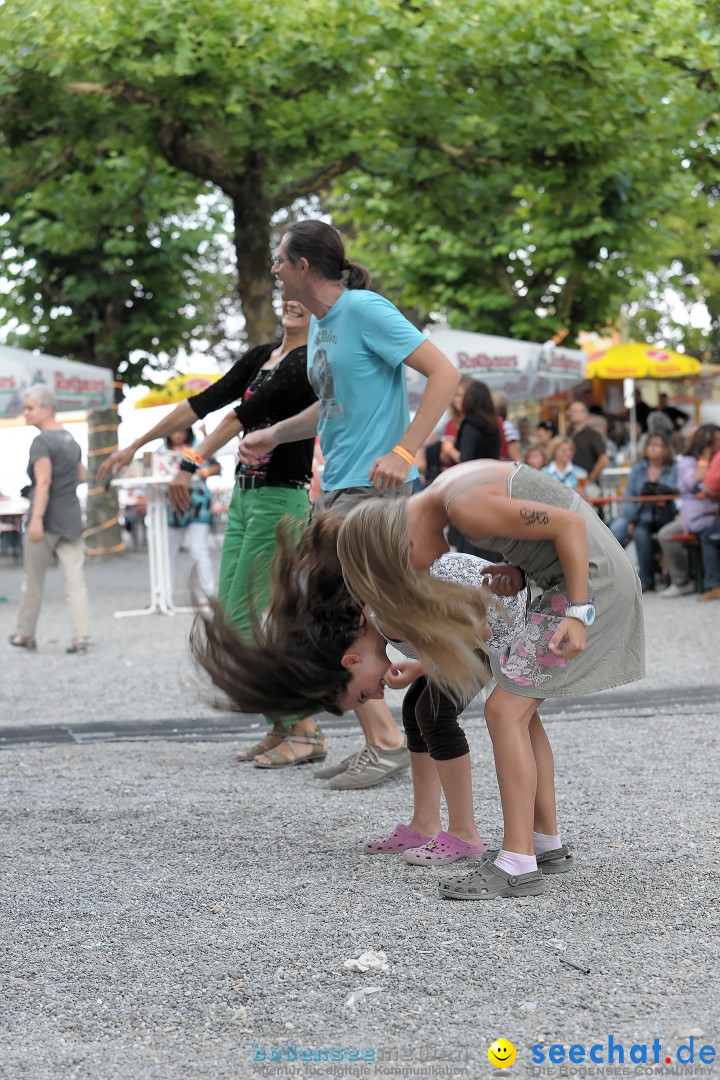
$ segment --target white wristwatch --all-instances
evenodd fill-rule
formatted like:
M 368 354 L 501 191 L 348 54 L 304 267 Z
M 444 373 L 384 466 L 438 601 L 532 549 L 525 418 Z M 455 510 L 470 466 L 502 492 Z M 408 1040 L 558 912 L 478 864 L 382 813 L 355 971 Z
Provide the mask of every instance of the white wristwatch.
M 596 614 L 595 605 L 591 602 L 581 604 L 574 604 L 568 603 L 565 610 L 565 616 L 577 619 L 582 622 L 585 626 L 590 626 L 595 620 Z

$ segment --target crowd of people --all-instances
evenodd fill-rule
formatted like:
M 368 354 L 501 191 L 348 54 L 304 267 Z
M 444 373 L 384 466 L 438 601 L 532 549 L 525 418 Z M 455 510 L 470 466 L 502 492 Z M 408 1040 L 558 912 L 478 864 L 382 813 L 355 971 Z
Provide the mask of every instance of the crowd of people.
M 635 559 L 644 592 L 657 591 L 666 599 L 692 594 L 696 589 L 692 571 L 693 551 L 702 565 L 703 588 L 697 597 L 700 603 L 720 598 L 720 428 L 713 424 L 695 425 L 683 411 L 669 404 L 667 394 L 659 394 L 657 409 L 651 409 L 636 390 L 636 412 L 638 459 L 630 468 L 621 497 L 609 498 L 599 484 L 606 468 L 626 462 L 630 435 L 628 419 L 608 417 L 577 400 L 567 406 L 565 433 L 559 434 L 556 422 L 542 418 L 534 428 L 526 416 L 511 424 L 498 406 L 504 395 L 492 394 L 481 381 L 465 378 L 451 408 L 451 416 L 440 436 L 424 448 L 422 484 L 432 483 L 442 471 L 464 461 L 485 457 L 522 462 L 547 474 L 570 489 L 579 491 L 604 517 L 603 503 L 614 502 L 614 514 L 607 514 L 610 528 L 624 548 L 634 543 Z M 458 551 L 481 552 L 454 529 L 450 537 Z
M 553 754 L 538 711 L 546 698 L 592 693 L 644 677 L 644 637 L 641 594 L 667 574 L 669 598 L 690 591 L 686 536 L 696 537 L 705 559 L 705 599 L 720 599 L 720 428 L 705 424 L 692 433 L 676 464 L 673 443 L 686 434 L 667 403 L 654 412 L 638 407 L 642 456 L 631 472 L 620 513 L 608 527 L 591 502 L 601 476 L 625 440 L 581 400 L 570 403 L 562 435 L 551 420 L 510 419 L 508 398 L 476 379 L 461 380 L 455 367 L 387 300 L 371 290 L 368 270 L 347 258 L 340 233 L 322 221 L 299 221 L 285 231 L 272 265 L 282 293 L 282 338 L 250 350 L 213 386 L 186 401 L 129 447 L 110 456 L 99 479 L 128 464 L 144 444 L 165 438 L 172 531 L 194 530 L 190 542 L 204 602 L 190 635 L 193 655 L 237 709 L 267 717 L 265 737 L 236 757 L 268 771 L 325 761 L 329 747 L 317 714 L 355 710 L 363 744 L 348 757 L 314 772 L 336 790 L 366 789 L 411 769 L 413 814 L 363 846 L 366 852 L 427 866 L 474 859 L 470 872 L 440 881 L 441 896 L 474 900 L 542 894 L 545 875 L 570 871 L 574 861 L 556 818 Z M 86 650 L 89 635 L 76 553 L 82 547 L 76 512 L 79 452 L 59 435 L 51 403 L 36 393 L 26 401 L 26 419 L 41 430 L 30 451 L 34 490 L 28 538 L 28 585 L 12 645 L 33 649 L 44 567 L 54 550 L 66 572 L 73 622 L 72 652 Z M 495 684 L 485 703 L 505 826 L 502 844 L 489 851 L 474 816 L 469 746 L 458 717 L 490 678 Z M 207 554 L 207 478 L 217 467 L 212 454 L 237 435 L 242 435 L 217 589 Z M 407 364 L 428 379 L 416 412 L 411 419 L 404 371 Z M 192 426 L 211 412 L 232 405 L 214 432 L 196 442 Z M 308 496 L 316 435 L 325 465 L 312 507 Z M 405 691 L 401 730 L 383 699 L 386 686 Z M 623 548 L 634 540 L 640 576 Z M 440 820 L 441 793 L 448 807 L 447 829 Z M 388 660 L 389 643 L 406 659 Z

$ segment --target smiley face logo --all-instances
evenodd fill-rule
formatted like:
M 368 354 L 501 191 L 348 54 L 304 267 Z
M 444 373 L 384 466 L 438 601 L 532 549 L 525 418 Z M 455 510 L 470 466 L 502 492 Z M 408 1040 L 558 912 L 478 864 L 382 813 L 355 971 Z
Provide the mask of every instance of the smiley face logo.
M 500 1038 L 491 1045 L 488 1050 L 488 1057 L 491 1064 L 498 1068 L 506 1068 L 513 1064 L 516 1058 L 516 1050 L 513 1044 L 506 1039 Z

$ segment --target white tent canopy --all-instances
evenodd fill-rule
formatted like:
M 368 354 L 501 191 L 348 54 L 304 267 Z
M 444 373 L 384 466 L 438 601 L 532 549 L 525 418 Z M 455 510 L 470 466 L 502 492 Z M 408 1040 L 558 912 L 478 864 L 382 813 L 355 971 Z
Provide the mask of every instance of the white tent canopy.
M 489 335 L 470 333 L 442 328 L 430 333 L 430 339 L 459 369 L 462 374 L 471 376 L 486 382 L 490 389 L 504 391 L 511 402 L 542 398 L 567 390 L 585 380 L 586 357 L 582 351 L 560 348 L 551 341 L 541 344 Z
M 113 404 L 113 373 L 108 369 L 76 362 L 26 350 L 0 345 L 0 419 L 10 419 L 22 415 L 22 394 L 36 384 L 44 384 L 52 391 L 56 399 L 58 412 L 63 412 L 104 408 Z

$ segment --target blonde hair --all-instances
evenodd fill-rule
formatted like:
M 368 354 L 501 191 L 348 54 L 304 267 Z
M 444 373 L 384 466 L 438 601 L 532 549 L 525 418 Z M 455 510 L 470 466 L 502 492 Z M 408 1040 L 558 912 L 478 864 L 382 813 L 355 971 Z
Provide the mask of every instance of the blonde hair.
M 551 441 L 548 446 L 548 455 L 549 461 L 554 461 L 557 450 L 563 445 L 568 444 L 573 448 L 573 455 L 576 448 L 574 440 L 569 435 L 556 435 Z
M 482 635 L 486 622 L 487 601 L 494 600 L 491 593 L 445 582 L 411 566 L 405 499 L 394 500 L 370 499 L 358 504 L 343 521 L 338 536 L 338 551 L 346 584 L 351 594 L 372 609 L 380 623 L 392 627 L 393 634 L 414 646 L 428 677 L 451 695 L 472 697 L 488 677 L 487 670 L 476 650 L 485 648 Z

